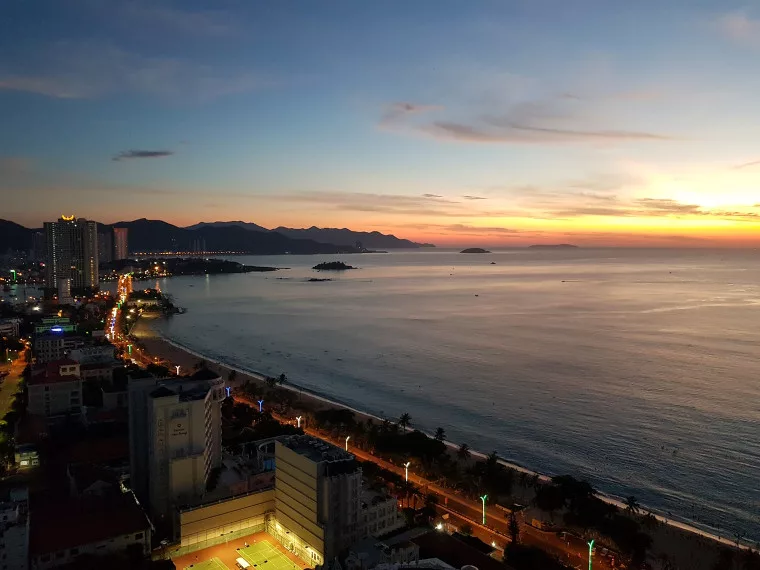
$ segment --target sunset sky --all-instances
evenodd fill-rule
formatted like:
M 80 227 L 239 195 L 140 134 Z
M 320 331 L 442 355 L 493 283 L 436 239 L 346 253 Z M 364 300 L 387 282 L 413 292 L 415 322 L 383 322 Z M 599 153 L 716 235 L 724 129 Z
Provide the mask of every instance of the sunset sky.
M 441 245 L 516 245 L 561 242 L 595 245 L 760 245 L 760 3 L 725 0 L 468 0 L 298 1 L 232 0 L 159 2 L 152 0 L 12 0 L 0 7 L 0 217 L 34 227 L 65 212 L 105 222 L 148 217 L 186 226 L 199 221 L 244 220 L 267 226 L 307 227 L 313 225 L 380 231 Z

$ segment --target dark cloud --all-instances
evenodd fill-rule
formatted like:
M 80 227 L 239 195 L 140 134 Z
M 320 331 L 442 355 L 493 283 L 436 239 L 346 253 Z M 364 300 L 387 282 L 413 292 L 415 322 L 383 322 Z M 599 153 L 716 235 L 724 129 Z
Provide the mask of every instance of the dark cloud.
M 464 195 L 463 198 L 467 200 L 486 200 L 487 198 L 479 196 L 469 195 Z
M 164 150 L 132 150 L 122 151 L 112 158 L 113 161 L 119 161 L 128 159 L 151 158 L 162 158 L 174 155 L 174 151 Z
M 433 194 L 429 193 L 425 193 L 424 195 L 423 193 L 423 197 L 430 198 L 443 198 L 443 196 L 441 195 Z
M 408 134 L 422 134 L 442 140 L 477 143 L 524 144 L 547 144 L 598 143 L 647 141 L 651 142 L 677 140 L 672 136 L 656 133 L 614 128 L 598 128 L 589 118 L 593 111 L 593 104 L 575 95 L 566 93 L 561 96 L 520 102 L 513 105 L 504 113 L 486 114 L 477 119 L 463 121 L 446 118 L 431 121 L 419 116 L 424 111 L 444 108 L 417 105 L 410 103 L 397 103 L 386 110 L 379 123 L 382 127 Z
M 736 170 L 754 167 L 756 166 L 760 166 L 760 160 L 756 160 L 756 161 L 747 162 L 747 163 L 740 164 L 734 167 Z

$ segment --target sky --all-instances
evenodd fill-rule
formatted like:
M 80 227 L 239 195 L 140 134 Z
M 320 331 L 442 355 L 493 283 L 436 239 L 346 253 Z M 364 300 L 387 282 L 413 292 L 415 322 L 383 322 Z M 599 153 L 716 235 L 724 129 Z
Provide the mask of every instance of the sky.
M 35 0 L 10 0 L 0 5 L 0 217 L 33 227 L 67 213 L 108 223 L 146 217 L 186 226 L 200 221 L 243 220 L 270 227 L 343 227 L 384 232 L 441 245 L 515 246 L 536 243 L 623 246 L 760 247 L 760 2 L 723 0 L 471 0 L 296 1 L 292 0 Z

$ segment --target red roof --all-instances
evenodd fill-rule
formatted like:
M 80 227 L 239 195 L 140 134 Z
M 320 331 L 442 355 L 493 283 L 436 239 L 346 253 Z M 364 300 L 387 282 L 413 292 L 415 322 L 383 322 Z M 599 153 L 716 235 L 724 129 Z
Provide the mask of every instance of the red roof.
M 88 497 L 80 499 L 68 499 L 61 502 L 51 503 L 44 501 L 32 506 L 30 522 L 30 554 L 34 557 L 84 545 L 103 541 L 124 535 L 142 532 L 149 532 L 150 525 L 145 514 L 129 492 L 113 497 Z
M 77 365 L 80 363 L 67 358 L 46 363 L 34 370 L 29 381 L 29 385 L 39 385 L 63 382 L 75 382 L 79 380 L 79 376 L 75 375 L 61 375 L 59 372 L 61 366 L 70 366 Z

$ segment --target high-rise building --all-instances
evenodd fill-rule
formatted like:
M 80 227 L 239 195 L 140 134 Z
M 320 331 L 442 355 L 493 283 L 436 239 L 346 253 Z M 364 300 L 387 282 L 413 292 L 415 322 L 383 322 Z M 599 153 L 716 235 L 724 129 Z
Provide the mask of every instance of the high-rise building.
M 82 219 L 77 219 L 73 216 L 63 216 L 57 221 L 44 223 L 47 253 L 46 260 L 46 288 L 57 288 L 59 279 L 71 279 L 71 288 L 94 288 L 98 286 L 98 236 L 96 223 Z
M 303 559 L 317 565 L 330 561 L 342 551 L 362 537 L 363 524 L 361 512 L 362 471 L 354 455 L 311 436 L 294 436 L 276 442 L 275 453 L 276 474 L 275 481 L 275 506 L 276 520 L 273 528 L 268 529 L 272 535 L 288 549 Z
M 128 228 L 114 227 L 113 230 L 113 252 L 114 250 L 113 258 L 116 260 L 128 259 Z
M 46 262 L 46 255 L 45 232 L 37 231 L 32 234 L 32 241 L 30 249 L 30 261 L 35 262 Z
M 131 378 L 128 385 L 131 476 L 132 487 L 141 504 L 147 504 L 154 521 L 171 529 L 174 523 L 174 509 L 179 505 L 191 503 L 203 494 L 212 469 L 221 465 L 221 402 L 224 397 L 224 382 L 218 374 L 202 369 L 191 377 L 181 378 Z
M 109 231 L 104 232 L 98 233 L 98 257 L 99 263 L 107 263 L 114 260 L 113 234 Z

